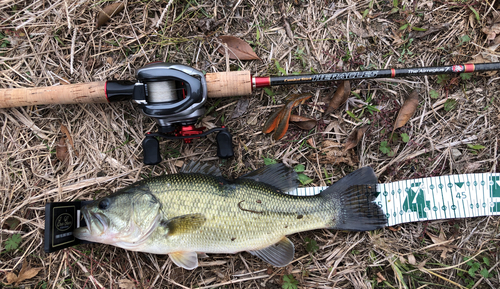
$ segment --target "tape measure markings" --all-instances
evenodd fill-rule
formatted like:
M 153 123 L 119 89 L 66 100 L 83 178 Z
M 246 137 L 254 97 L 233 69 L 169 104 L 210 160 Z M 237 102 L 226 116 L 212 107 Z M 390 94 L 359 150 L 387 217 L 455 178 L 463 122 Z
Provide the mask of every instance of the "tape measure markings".
M 379 195 L 374 202 L 385 212 L 389 226 L 410 222 L 444 219 L 466 218 L 493 215 L 500 215 L 500 173 L 485 173 L 483 174 L 463 174 L 413 179 L 389 183 L 377 184 L 377 191 Z M 304 196 L 315 195 L 329 187 L 308 187 L 298 189 L 289 194 Z

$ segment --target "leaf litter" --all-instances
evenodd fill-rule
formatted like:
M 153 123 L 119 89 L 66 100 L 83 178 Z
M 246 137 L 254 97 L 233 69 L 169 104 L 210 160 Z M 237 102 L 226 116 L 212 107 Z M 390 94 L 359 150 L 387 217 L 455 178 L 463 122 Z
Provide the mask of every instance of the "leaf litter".
M 104 7 L 99 13 L 97 17 L 96 23 L 96 28 L 99 28 L 105 24 L 113 17 L 120 12 L 125 8 L 125 4 L 122 2 L 115 2 Z
M 246 41 L 234 36 L 227 35 L 225 36 L 220 36 L 219 39 L 224 45 L 218 48 L 219 53 L 226 55 L 226 49 L 230 59 L 249 60 L 261 60 Z
M 35 277 L 39 272 L 43 268 L 29 268 L 29 266 L 26 261 L 23 263 L 21 271 L 17 274 L 10 272 L 5 275 L 6 282 L 3 284 L 8 285 L 13 284 L 17 286 L 22 282 L 26 280 L 28 280 Z

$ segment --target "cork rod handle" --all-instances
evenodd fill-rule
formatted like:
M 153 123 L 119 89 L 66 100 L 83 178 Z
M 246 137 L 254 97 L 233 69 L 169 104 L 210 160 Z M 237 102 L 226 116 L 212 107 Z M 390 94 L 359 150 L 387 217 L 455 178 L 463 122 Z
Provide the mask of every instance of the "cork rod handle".
M 94 82 L 90 83 L 85 83 L 45 87 L 29 88 L 0 89 L 0 108 L 6 108 L 23 106 L 61 104 L 94 103 L 107 103 L 108 101 L 106 94 L 106 82 Z M 210 73 L 206 74 L 207 90 L 208 97 L 218 98 L 225 97 L 250 95 L 252 92 L 252 77 L 249 71 L 234 71 L 230 72 Z
M 225 97 L 237 96 L 252 95 L 252 77 L 249 71 L 233 71 L 231 72 L 207 73 L 206 76 L 207 87 L 208 97 L 216 98 Z
M 108 102 L 106 97 L 105 88 L 105 82 L 93 82 L 91 83 L 84 83 L 67 85 L 53 86 L 48 87 L 26 88 L 0 89 L 0 108 L 6 108 L 24 106 L 58 104 L 94 103 L 104 103 Z

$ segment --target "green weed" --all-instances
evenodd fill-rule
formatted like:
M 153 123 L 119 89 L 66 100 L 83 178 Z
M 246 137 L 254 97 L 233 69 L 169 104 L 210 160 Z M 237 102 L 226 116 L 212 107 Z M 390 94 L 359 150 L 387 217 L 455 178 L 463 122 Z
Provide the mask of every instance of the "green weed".
M 304 239 L 306 243 L 306 250 L 310 253 L 315 253 L 319 248 L 318 244 L 317 243 L 314 239 L 311 239 L 307 237 Z
M 298 281 L 294 278 L 292 274 L 288 275 L 284 275 L 283 278 L 283 283 L 282 288 L 285 289 L 298 289 Z
M 22 240 L 22 238 L 20 234 L 15 234 L 7 238 L 4 244 L 4 249 L 5 247 L 6 252 L 10 252 L 15 250 L 18 249 L 20 244 Z

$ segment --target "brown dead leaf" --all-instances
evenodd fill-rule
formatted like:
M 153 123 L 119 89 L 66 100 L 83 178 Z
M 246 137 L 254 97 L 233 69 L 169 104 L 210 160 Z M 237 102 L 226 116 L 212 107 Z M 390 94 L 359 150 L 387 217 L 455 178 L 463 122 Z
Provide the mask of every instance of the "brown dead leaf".
M 233 112 L 231 115 L 230 119 L 238 118 L 240 116 L 244 114 L 247 110 L 250 100 L 251 99 L 247 97 L 243 97 L 239 99 Z
M 2 224 L 2 229 L 13 230 L 15 230 L 18 225 L 20 224 L 20 220 L 14 217 L 10 217 L 5 220 L 3 226 Z
M 382 282 L 387 280 L 386 279 L 381 273 L 382 272 L 377 272 L 377 284 Z
M 318 159 L 320 164 L 331 164 L 333 165 L 343 163 L 347 164 L 351 166 L 355 166 L 359 163 L 359 159 L 353 150 L 344 150 L 344 145 L 330 140 L 324 140 L 321 144 L 319 149 L 317 153 L 313 153 L 308 157 L 311 161 L 315 161 Z
M 68 129 L 65 125 L 61 124 L 61 128 L 60 126 L 61 131 L 65 134 L 73 150 L 78 157 L 78 152 L 76 150 L 74 146 L 74 143 L 71 135 Z
M 419 91 L 417 90 L 413 90 L 408 97 L 399 111 L 394 126 L 393 131 L 394 133 L 394 130 L 403 126 L 408 122 L 415 112 L 418 106 L 419 102 Z
M 346 142 L 345 147 L 344 149 L 347 150 L 351 149 L 357 146 L 357 145 L 367 130 L 369 126 L 368 125 L 364 125 L 354 130 L 353 131 L 348 138 Z
M 408 257 L 408 263 L 410 263 L 410 264 L 415 266 L 416 265 L 417 265 L 416 259 L 414 255 L 413 254 L 409 254 Z
M 282 108 L 282 112 L 279 116 L 278 124 L 273 135 L 273 140 L 278 140 L 282 138 L 285 134 L 288 129 L 289 123 L 290 118 L 292 109 L 302 103 L 313 96 L 310 94 L 298 94 L 296 95 L 292 95 L 286 99 L 286 105 Z
M 274 129 L 273 139 L 278 140 L 282 138 L 285 134 L 288 129 L 291 114 L 291 110 L 296 106 L 297 106 L 313 96 L 310 94 L 296 94 L 290 96 L 285 100 L 286 102 L 285 106 L 273 112 L 269 118 L 264 125 L 262 131 L 265 133 L 271 133 Z
M 263 133 L 270 133 L 275 130 L 276 126 L 277 126 L 280 119 L 280 114 L 282 113 L 282 109 L 278 109 L 272 113 L 266 122 L 263 127 Z
M 300 128 L 304 130 L 310 130 L 316 126 L 317 121 L 313 119 L 297 115 L 293 115 L 293 113 L 290 118 L 290 121 L 294 123 Z
M 497 34 L 500 34 L 500 23 L 495 23 L 489 27 L 483 27 L 481 31 L 486 34 L 487 34 L 487 39 L 490 40 L 494 40 Z
M 122 279 L 118 280 L 118 287 L 122 289 L 136 289 L 135 283 L 133 281 L 126 279 Z
M 329 103 L 329 105 L 324 114 L 328 114 L 339 108 L 343 103 L 345 103 L 349 96 L 351 92 L 350 82 L 348 81 L 342 81 L 338 87 Z
M 313 138 L 309 138 L 307 141 L 307 142 L 311 147 L 316 148 L 316 144 L 314 139 Z
M 392 226 L 388 227 L 388 229 L 394 232 L 400 231 L 401 229 L 401 227 L 395 227 Z
M 439 246 L 429 248 L 429 250 L 433 250 L 442 251 L 441 256 L 444 260 L 447 256 L 447 252 L 452 252 L 454 247 L 455 248 L 457 247 L 449 244 L 456 239 L 453 239 L 447 240 L 442 228 L 441 228 L 439 236 L 436 236 L 428 232 L 425 233 L 431 238 L 431 239 L 434 244 L 439 244 Z
M 97 17 L 97 28 L 98 28 L 105 24 L 114 16 L 123 10 L 125 6 L 123 2 L 115 2 L 102 8 Z
M 56 147 L 56 157 L 57 159 L 65 164 L 68 162 L 69 157 L 69 153 L 68 148 L 66 142 L 66 137 L 61 137 Z
M 249 60 L 261 60 L 255 53 L 249 44 L 245 41 L 239 38 L 232 36 L 220 36 L 219 39 L 221 42 L 227 45 L 227 49 L 230 59 Z M 226 54 L 226 48 L 222 46 L 218 48 L 218 52 L 224 55 Z
M 16 283 L 13 285 L 17 286 L 23 281 L 35 277 L 42 268 L 28 268 L 27 262 L 24 262 L 21 270 L 18 275 L 12 272 L 7 273 L 5 277 L 7 281 L 6 285 Z

